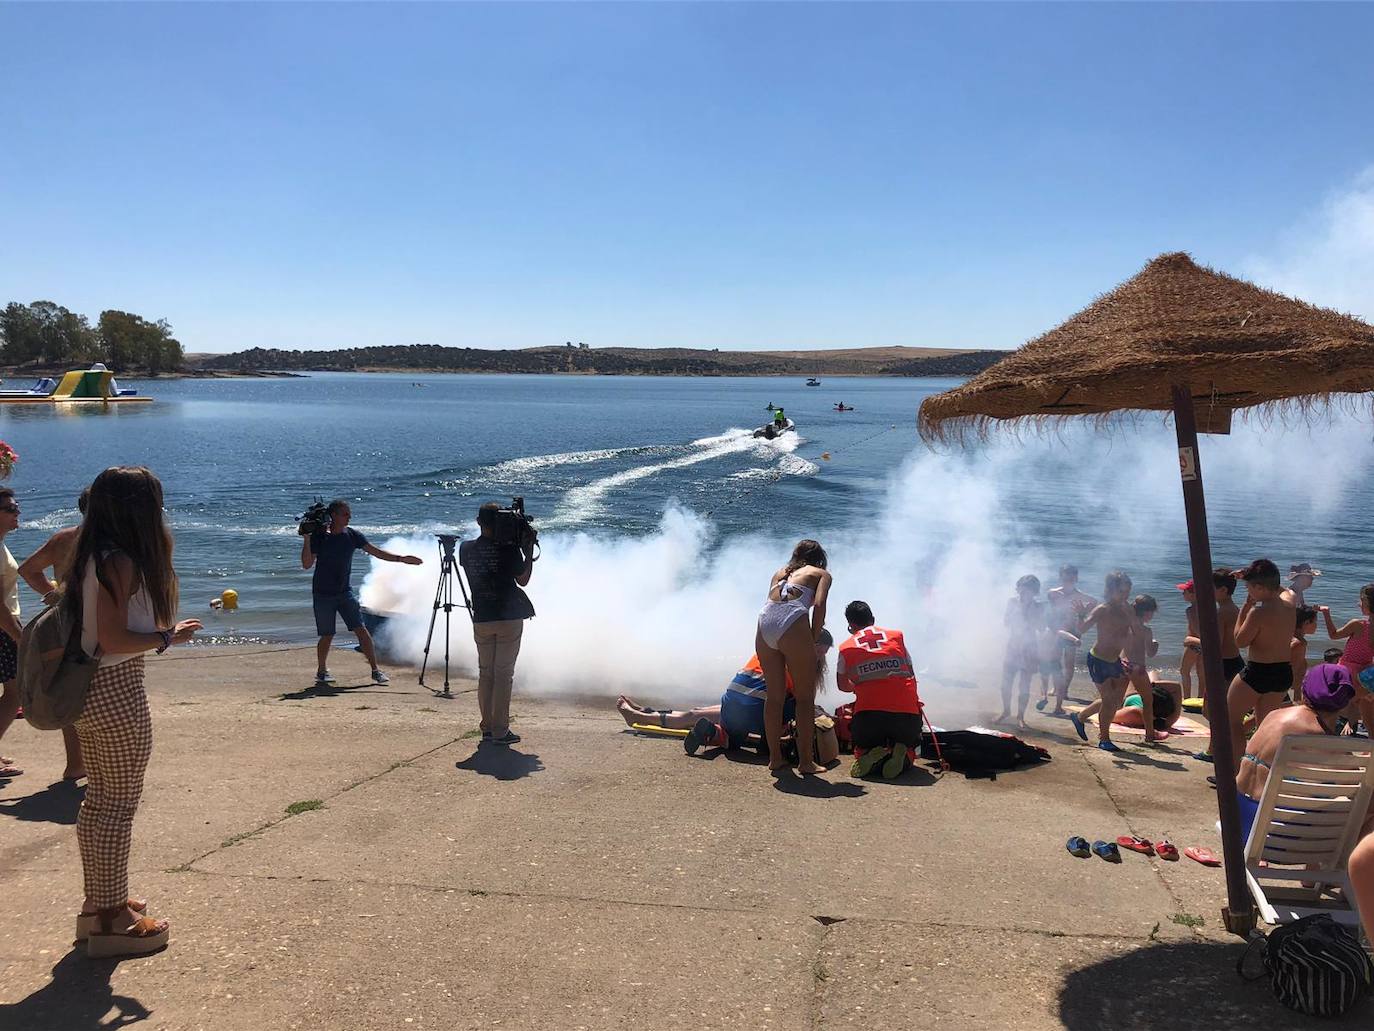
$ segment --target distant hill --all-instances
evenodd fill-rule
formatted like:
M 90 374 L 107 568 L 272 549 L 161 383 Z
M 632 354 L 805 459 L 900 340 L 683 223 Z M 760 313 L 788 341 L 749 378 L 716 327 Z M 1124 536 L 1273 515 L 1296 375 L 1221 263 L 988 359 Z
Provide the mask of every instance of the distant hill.
M 983 370 L 1005 355 L 1004 351 L 898 347 L 779 351 L 730 351 L 678 348 L 638 348 L 559 346 L 504 350 L 413 345 L 354 348 L 331 351 L 303 351 L 257 348 L 226 355 L 196 354 L 187 356 L 187 367 L 207 371 L 244 372 L 281 371 L 372 371 L 715 376 L 738 375 L 834 375 L 917 376 L 970 375 Z

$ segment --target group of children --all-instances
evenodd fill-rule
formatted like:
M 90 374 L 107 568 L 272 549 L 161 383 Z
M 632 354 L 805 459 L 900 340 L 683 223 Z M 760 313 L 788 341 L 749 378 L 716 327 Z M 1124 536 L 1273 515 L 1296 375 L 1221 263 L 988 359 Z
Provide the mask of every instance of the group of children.
M 1041 698 L 1035 707 L 1042 711 L 1053 701 L 1049 715 L 1070 717 L 1079 735 L 1088 740 L 1083 720 L 1098 715 L 1098 748 L 1119 751 L 1110 736 L 1113 721 L 1144 728 L 1147 743 L 1164 739 L 1193 690 L 1193 678 L 1200 671 L 1201 643 L 1194 581 L 1177 585 L 1189 607 L 1179 682 L 1152 675 L 1146 665 L 1160 648 L 1148 626 L 1160 607 L 1153 597 L 1143 594 L 1131 597 L 1132 580 L 1120 571 L 1107 574 L 1101 603 L 1078 590 L 1078 569 L 1068 564 L 1060 569 L 1060 584 L 1040 600 L 1040 582 L 1034 575 L 1022 576 L 1003 616 L 1008 635 L 1003 671 L 1001 723 L 1011 717 L 1013 687 L 1017 687 L 1017 725 L 1024 730 L 1032 677 L 1041 675 Z M 1274 562 L 1259 558 L 1241 570 L 1218 568 L 1213 574 L 1224 678 L 1228 686 L 1231 732 L 1238 757 L 1251 713 L 1256 725 L 1277 707 L 1288 703 L 1290 690 L 1301 683 L 1307 668 L 1308 637 L 1316 632 L 1318 616 L 1324 617 L 1329 639 L 1346 642 L 1343 649 L 1328 649 L 1323 660 L 1347 666 L 1358 693 L 1347 716 L 1349 725 L 1374 726 L 1374 632 L 1370 617 L 1374 604 L 1374 583 L 1360 591 L 1361 617 L 1336 627 L 1327 606 L 1308 606 L 1304 596 L 1321 573 L 1306 562 L 1291 566 L 1286 587 Z M 1096 629 L 1096 637 L 1084 665 L 1100 697 L 1080 713 L 1066 713 L 1064 706 L 1083 635 Z M 1244 604 L 1238 607 L 1232 597 L 1241 581 L 1247 586 Z M 1211 744 L 1196 757 L 1211 761 Z

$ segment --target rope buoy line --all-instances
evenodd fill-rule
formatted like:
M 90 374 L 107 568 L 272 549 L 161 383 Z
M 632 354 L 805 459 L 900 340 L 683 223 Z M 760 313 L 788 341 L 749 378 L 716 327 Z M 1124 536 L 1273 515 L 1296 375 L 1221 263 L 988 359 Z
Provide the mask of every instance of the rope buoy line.
M 702 517 L 709 517 L 728 505 L 733 504 L 761 490 L 774 485 L 781 480 L 784 474 L 779 468 L 770 471 L 769 475 L 757 483 L 744 488 L 722 499 L 710 509 L 702 513 Z M 821 453 L 820 457 L 828 462 L 834 454 L 839 454 L 873 440 L 897 429 L 901 424 L 894 423 L 883 429 L 858 439 L 852 440 L 839 447 Z

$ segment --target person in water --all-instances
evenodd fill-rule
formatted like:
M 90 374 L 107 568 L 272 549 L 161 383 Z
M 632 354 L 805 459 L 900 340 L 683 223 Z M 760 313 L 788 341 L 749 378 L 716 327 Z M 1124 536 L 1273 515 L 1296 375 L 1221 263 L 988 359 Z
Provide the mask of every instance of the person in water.
M 1115 713 L 1121 706 L 1126 692 L 1127 674 L 1120 655 L 1130 642 L 1130 638 L 1138 621 L 1128 603 L 1132 582 L 1124 572 L 1114 570 L 1105 577 L 1104 600 L 1091 611 L 1083 623 L 1083 632 L 1096 627 L 1097 637 L 1087 656 L 1087 671 L 1099 691 L 1100 712 Z M 1098 718 L 1098 748 L 1114 753 L 1121 750 L 1110 738 L 1111 718 Z M 1079 715 L 1074 713 L 1071 718 L 1080 737 L 1087 741 L 1086 730 Z
M 638 724 L 690 731 L 683 743 L 686 754 L 693 755 L 702 747 L 741 748 L 748 744 L 750 736 L 765 739 L 764 713 L 766 694 L 766 683 L 759 660 L 755 654 L 735 675 L 722 695 L 718 705 L 697 707 L 687 710 L 656 710 L 640 705 L 624 695 L 618 698 L 617 708 L 628 725 Z M 817 681 L 824 677 L 826 669 L 826 655 L 833 646 L 833 637 L 823 629 L 815 645 Z M 784 721 L 794 720 L 795 705 L 793 679 L 787 675 L 788 698 L 784 710 Z
M 775 774 L 789 767 L 782 745 L 783 724 L 788 674 L 793 682 L 796 707 L 796 740 L 800 773 L 811 774 L 819 771 L 814 759 L 814 704 L 816 684 L 815 648 L 823 629 L 832 577 L 827 568 L 828 557 L 819 542 L 805 538 L 797 544 L 787 564 L 772 575 L 766 601 L 757 619 L 755 650 L 766 681 L 765 732 L 770 753 L 769 770 Z
M 1230 712 L 1230 730 L 1237 768 L 1245 745 L 1244 720 L 1246 714 L 1254 710 L 1256 726 L 1260 726 L 1268 715 L 1287 701 L 1287 693 L 1293 685 L 1292 646 L 1296 615 L 1291 592 L 1282 586 L 1279 569 L 1271 560 L 1260 558 L 1235 573 L 1247 585 L 1247 596 L 1238 618 L 1235 631 L 1236 645 L 1247 650 L 1247 662 L 1228 686 L 1228 705 Z

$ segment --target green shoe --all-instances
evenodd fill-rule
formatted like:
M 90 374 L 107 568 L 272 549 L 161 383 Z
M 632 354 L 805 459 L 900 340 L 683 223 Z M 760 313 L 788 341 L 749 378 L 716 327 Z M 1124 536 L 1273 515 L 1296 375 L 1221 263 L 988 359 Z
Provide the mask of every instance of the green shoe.
M 882 767 L 882 776 L 886 779 L 891 780 L 901 776 L 906 767 L 907 759 L 907 750 L 899 745 L 893 747 L 889 757 Z
M 850 771 L 851 777 L 860 778 L 869 776 L 888 756 L 888 750 L 880 748 L 873 748 L 864 752 L 864 754 L 855 760 Z

